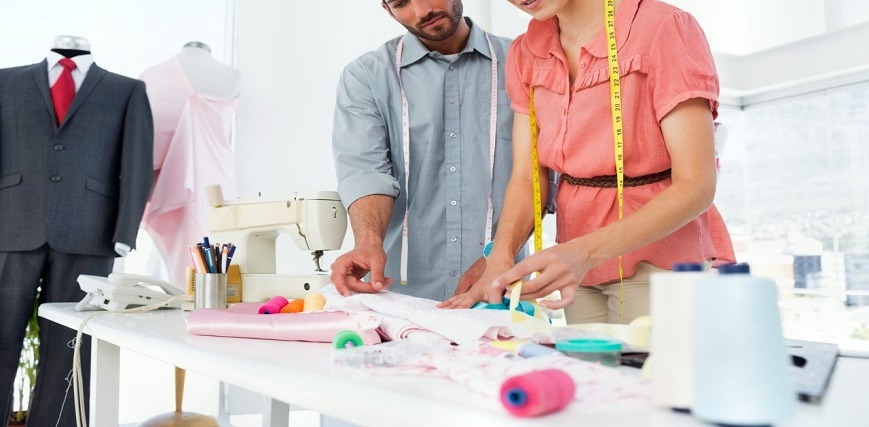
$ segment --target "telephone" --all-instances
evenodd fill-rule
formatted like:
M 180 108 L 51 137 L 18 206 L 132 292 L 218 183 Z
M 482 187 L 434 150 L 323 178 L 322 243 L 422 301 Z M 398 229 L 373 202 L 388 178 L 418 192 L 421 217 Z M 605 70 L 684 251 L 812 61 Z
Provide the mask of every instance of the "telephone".
M 169 300 L 184 293 L 182 290 L 168 282 L 147 276 L 130 274 L 113 273 L 106 277 L 87 275 L 80 275 L 77 280 L 82 290 L 88 294 L 76 305 L 76 311 L 89 311 L 102 309 L 112 311 L 122 310 L 130 307 L 150 305 Z M 182 300 L 177 299 L 168 305 L 168 307 L 180 307 Z M 158 291 L 152 288 L 159 288 L 162 292 Z

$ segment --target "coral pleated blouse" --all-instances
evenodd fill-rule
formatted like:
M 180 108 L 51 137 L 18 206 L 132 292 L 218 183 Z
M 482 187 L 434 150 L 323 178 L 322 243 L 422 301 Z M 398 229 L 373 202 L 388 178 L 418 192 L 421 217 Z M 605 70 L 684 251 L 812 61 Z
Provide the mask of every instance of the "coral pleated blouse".
M 712 56 L 703 31 L 691 15 L 666 3 L 653 0 L 623 0 L 616 12 L 615 26 L 620 67 L 624 128 L 625 175 L 633 177 L 664 171 L 672 165 L 660 127 L 660 120 L 681 102 L 698 97 L 708 99 L 713 117 L 717 116 L 719 84 Z M 538 150 L 541 164 L 557 172 L 581 178 L 615 174 L 606 36 L 603 31 L 586 46 L 577 46 L 580 64 L 574 83 L 570 86 L 568 65 L 559 40 L 558 21 L 555 17 L 546 21 L 531 20 L 527 32 L 514 40 L 507 59 L 507 89 L 515 111 L 529 115 L 529 88 L 535 86 L 535 109 L 539 130 Z M 712 261 L 716 264 L 735 260 L 731 241 L 722 217 L 714 206 L 697 218 L 666 237 L 623 256 L 624 277 L 633 276 L 637 262 L 646 261 L 660 268 L 671 269 L 674 263 Z M 561 243 L 590 233 L 618 219 L 617 189 L 577 186 L 562 182 L 557 193 L 557 242 Z M 671 184 L 671 178 L 653 184 L 624 188 L 624 216 L 630 215 Z M 583 280 L 582 285 L 595 285 L 618 279 L 618 259 L 613 259 L 590 271 Z

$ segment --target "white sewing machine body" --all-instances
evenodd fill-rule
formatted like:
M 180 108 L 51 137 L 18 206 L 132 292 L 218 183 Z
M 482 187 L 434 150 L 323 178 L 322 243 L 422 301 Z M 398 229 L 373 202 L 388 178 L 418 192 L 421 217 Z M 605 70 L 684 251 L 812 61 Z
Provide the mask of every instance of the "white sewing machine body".
M 337 193 L 332 190 L 301 194 L 297 193 L 290 199 L 263 199 L 223 201 L 221 195 L 211 196 L 208 218 L 208 227 L 215 242 L 232 243 L 237 246 L 231 263 L 238 265 L 242 281 L 242 301 L 249 302 L 263 301 L 277 295 L 289 298 L 301 298 L 310 291 L 316 291 L 331 283 L 328 273 L 319 268 L 319 258 L 324 250 L 340 250 L 347 228 L 347 213 Z M 316 268 L 306 274 L 276 274 L 275 242 L 281 232 L 288 233 L 293 241 L 300 249 L 312 251 Z

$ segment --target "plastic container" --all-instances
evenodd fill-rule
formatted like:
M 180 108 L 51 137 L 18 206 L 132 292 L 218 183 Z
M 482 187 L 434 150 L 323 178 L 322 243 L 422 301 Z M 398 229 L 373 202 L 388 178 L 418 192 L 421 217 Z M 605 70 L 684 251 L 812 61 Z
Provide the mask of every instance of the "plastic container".
M 621 352 L 622 344 L 620 341 L 601 339 L 570 339 L 556 342 L 556 349 L 568 356 L 587 361 L 601 364 L 605 366 L 616 367 L 620 366 L 621 362 Z

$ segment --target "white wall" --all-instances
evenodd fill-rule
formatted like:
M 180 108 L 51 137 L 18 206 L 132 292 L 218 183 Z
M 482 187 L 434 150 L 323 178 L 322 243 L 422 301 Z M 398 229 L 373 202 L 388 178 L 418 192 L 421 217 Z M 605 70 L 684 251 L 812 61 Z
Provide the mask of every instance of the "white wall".
M 245 81 L 237 123 L 236 145 L 239 195 L 245 198 L 256 196 L 276 197 L 314 190 L 335 190 L 337 186 L 331 148 L 331 130 L 336 89 L 339 75 L 346 64 L 364 53 L 375 49 L 388 40 L 406 32 L 380 5 L 378 0 L 338 0 L 303 2 L 276 0 L 238 1 L 237 19 L 236 64 L 243 72 Z M 286 236 L 278 238 L 278 272 L 297 273 L 310 271 L 313 265 L 307 252 L 298 250 Z M 488 1 L 465 1 L 465 14 L 478 20 L 485 29 L 488 22 Z M 326 253 L 322 266 L 326 269 L 339 253 Z M 353 248 L 349 231 L 342 250 Z
M 79 35 L 89 40 L 95 61 L 106 70 L 136 78 L 147 67 L 163 61 L 180 50 L 185 42 L 195 40 L 207 43 L 216 58 L 224 59 L 227 48 L 226 28 L 227 0 L 152 0 L 146 1 L 86 0 L 69 1 L 53 0 L 32 0 L 24 1 L 0 0 L 0 68 L 31 64 L 41 61 L 52 46 L 54 37 L 63 34 Z

